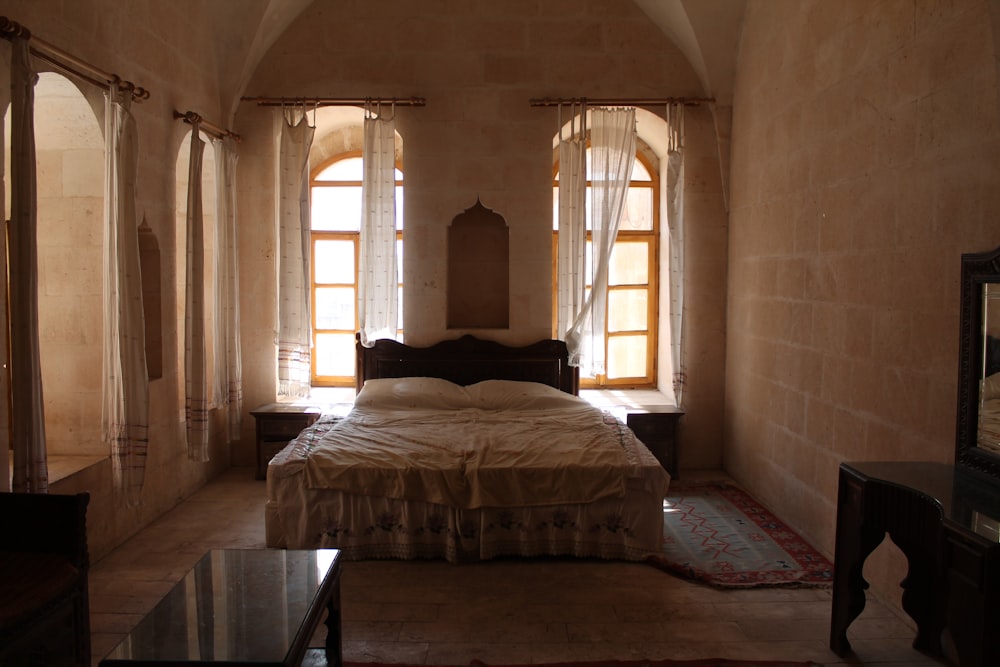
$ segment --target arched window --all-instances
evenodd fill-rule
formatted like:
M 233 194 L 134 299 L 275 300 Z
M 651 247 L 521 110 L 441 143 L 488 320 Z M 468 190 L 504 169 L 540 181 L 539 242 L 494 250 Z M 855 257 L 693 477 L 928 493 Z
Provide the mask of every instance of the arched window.
M 353 386 L 355 373 L 355 333 L 358 329 L 358 264 L 362 207 L 363 158 L 360 151 L 349 151 L 334 156 L 313 170 L 310 181 L 311 201 L 311 275 L 313 347 L 311 381 L 314 386 Z M 397 275 L 402 277 L 403 174 L 397 163 L 395 174 L 395 189 L 397 253 Z M 402 285 L 400 281 L 397 332 L 402 333 Z
M 657 319 L 659 261 L 659 177 L 640 142 L 637 157 L 633 167 L 626 205 L 611 257 L 608 288 L 606 329 L 604 333 L 606 356 L 606 374 L 594 377 L 581 377 L 581 387 L 650 387 L 656 384 Z M 558 279 L 558 165 L 557 163 L 553 191 L 553 294 L 554 332 Z M 592 273 L 590 202 L 590 180 L 587 184 L 587 276 Z M 590 151 L 588 147 L 587 159 L 589 175 Z
M 102 321 L 102 218 L 104 203 L 104 142 L 101 123 L 90 102 L 72 80 L 54 72 L 40 72 L 35 89 L 34 115 L 37 192 L 38 323 L 45 420 L 45 431 L 50 483 L 108 455 L 101 433 L 101 384 L 93 379 L 101 377 Z M 11 118 L 8 112 L 5 119 L 5 218 L 10 216 L 10 180 Z

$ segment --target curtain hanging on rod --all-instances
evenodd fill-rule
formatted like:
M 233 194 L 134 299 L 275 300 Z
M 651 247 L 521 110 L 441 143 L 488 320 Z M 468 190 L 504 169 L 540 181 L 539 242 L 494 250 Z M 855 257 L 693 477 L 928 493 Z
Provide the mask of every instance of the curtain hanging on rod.
M 276 138 L 278 142 L 275 192 L 276 196 L 279 254 L 277 259 L 278 281 L 277 342 L 278 354 L 278 396 L 306 397 L 310 389 L 311 378 L 310 246 L 309 153 L 315 130 L 309 123 L 305 107 L 276 110 Z
M 104 327 L 102 405 L 102 433 L 111 453 L 114 497 L 119 504 L 134 507 L 140 505 L 147 457 L 149 413 L 148 398 L 148 373 L 145 352 L 145 336 L 135 192 L 138 155 L 138 136 L 135 122 L 130 112 L 132 96 L 112 85 L 105 101 L 105 158 L 104 273 Z
M 237 142 L 241 141 L 241 137 L 236 133 L 210 122 L 205 120 L 201 115 L 193 111 L 180 112 L 174 109 L 173 113 L 174 119 L 179 119 L 189 124 L 193 125 L 197 124 L 201 131 L 207 134 L 214 139 L 223 139 L 227 137 L 232 137 Z
M 260 106 L 275 106 L 282 107 L 291 106 L 310 107 L 333 106 L 359 106 L 363 107 L 370 104 L 382 104 L 398 106 L 408 106 L 421 107 L 426 105 L 426 100 L 421 97 L 394 97 L 384 98 L 376 97 L 348 98 L 326 97 L 282 97 L 246 96 L 241 97 L 241 101 L 254 102 Z
M 378 338 L 396 339 L 398 312 L 398 296 L 395 182 L 395 107 L 388 116 L 383 113 L 382 105 L 370 104 L 366 106 L 363 130 L 363 150 L 362 215 L 360 233 L 358 304 L 360 336 L 363 345 L 370 348 Z
M 228 414 L 228 442 L 239 440 L 242 421 L 242 374 L 239 295 L 238 228 L 236 180 L 236 167 L 237 163 L 236 140 L 232 135 L 214 141 L 217 151 L 216 165 L 217 201 L 217 236 L 216 249 L 218 273 L 216 297 L 216 338 L 219 348 L 216 354 L 216 380 L 222 395 L 221 405 L 226 407 Z
M 559 107 L 559 152 L 557 280 L 557 336 L 563 340 L 573 323 L 582 311 L 586 296 L 587 277 L 585 273 L 586 263 L 586 197 L 587 179 L 586 156 L 587 132 L 586 120 L 587 114 L 586 105 L 573 102 L 568 106 L 571 115 L 569 137 L 564 137 L 564 125 L 562 121 L 562 106 Z
M 126 80 L 121 79 L 117 74 L 106 72 L 32 35 L 28 28 L 4 16 L 0 16 L 0 37 L 10 40 L 14 37 L 19 37 L 29 41 L 29 47 L 32 54 L 46 61 L 58 69 L 97 86 L 109 89 L 113 86 L 121 93 L 129 94 L 133 101 L 142 101 L 149 98 L 150 92 L 146 89 Z
M 684 181 L 683 134 L 684 104 L 671 104 L 666 107 L 668 126 L 668 147 L 666 184 L 667 188 L 667 214 L 669 249 L 669 286 L 670 302 L 669 311 L 670 325 L 669 329 L 672 373 L 672 386 L 675 404 L 682 407 L 686 380 L 686 372 L 683 331 L 684 287 L 683 279 L 685 262 L 684 243 L 684 209 L 683 186 Z
M 200 136 L 199 125 L 195 122 L 190 137 L 186 224 L 185 348 L 185 410 L 188 459 L 205 463 L 210 460 L 209 441 L 209 398 L 207 380 L 207 346 L 206 331 L 204 226 L 202 195 L 202 179 L 204 143 Z
M 31 66 L 26 39 L 15 37 L 13 41 L 11 69 L 11 218 L 9 224 L 9 307 L 10 355 L 9 372 L 11 397 L 10 431 L 14 448 L 12 491 L 43 493 L 48 491 L 47 457 L 38 325 L 37 234 L 34 123 L 34 87 L 37 77 Z
M 624 209 L 636 152 L 635 108 L 599 108 L 591 110 L 591 184 L 592 286 L 581 311 L 566 336 L 571 365 L 581 366 L 581 376 L 599 375 L 605 372 L 605 359 L 604 336 L 606 317 L 606 300 L 611 255 Z
M 560 107 L 573 104 L 581 104 L 593 106 L 620 107 L 636 107 L 640 106 L 663 107 L 669 105 L 697 106 L 703 103 L 713 103 L 715 98 L 707 97 L 676 97 L 654 98 L 533 98 L 529 100 L 529 105 L 533 107 L 547 107 L 556 106 Z

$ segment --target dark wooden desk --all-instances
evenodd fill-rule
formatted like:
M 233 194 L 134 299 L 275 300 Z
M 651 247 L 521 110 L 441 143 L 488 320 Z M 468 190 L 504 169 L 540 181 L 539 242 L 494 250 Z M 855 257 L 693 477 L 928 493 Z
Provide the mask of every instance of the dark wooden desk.
M 888 534 L 907 557 L 909 566 L 903 586 L 902 607 L 918 625 L 913 648 L 935 656 L 942 655 L 942 632 L 948 630 L 962 666 L 1000 665 L 1000 541 L 1000 492 L 980 477 L 946 464 L 915 462 L 843 463 L 840 468 L 830 648 L 840 656 L 852 650 L 846 635 L 848 626 L 864 610 L 867 584 L 862 575 L 865 560 Z

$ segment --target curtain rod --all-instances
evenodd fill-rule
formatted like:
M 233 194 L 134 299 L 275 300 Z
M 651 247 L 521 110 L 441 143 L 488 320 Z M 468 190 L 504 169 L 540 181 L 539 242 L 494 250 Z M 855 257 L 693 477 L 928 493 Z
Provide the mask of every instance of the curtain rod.
M 231 137 L 240 143 L 241 139 L 239 134 L 223 128 L 203 119 L 200 115 L 192 111 L 180 112 L 174 109 L 173 113 L 174 119 L 181 119 L 185 122 L 192 125 L 197 124 L 201 130 L 220 139 Z
M 716 99 L 708 97 L 677 97 L 655 98 L 587 98 L 536 98 L 529 100 L 530 106 L 539 107 L 559 106 L 573 104 L 583 104 L 601 106 L 664 106 L 674 104 L 682 104 L 686 106 L 696 106 L 702 103 L 714 103 Z
M 45 60 L 59 69 L 76 76 L 96 86 L 107 88 L 113 84 L 131 93 L 133 101 L 141 101 L 149 98 L 150 93 L 147 89 L 140 87 L 129 81 L 121 79 L 118 75 L 106 72 L 32 35 L 28 28 L 4 16 L 0 16 L 0 37 L 9 40 L 14 37 L 20 37 L 29 40 L 29 49 L 35 55 Z
M 425 106 L 426 102 L 424 98 L 418 97 L 396 98 L 380 98 L 376 97 L 362 98 L 293 97 L 241 97 L 242 101 L 256 102 L 260 106 L 281 106 L 294 105 L 317 106 L 363 106 L 370 103 L 375 104 L 392 104 L 398 106 Z

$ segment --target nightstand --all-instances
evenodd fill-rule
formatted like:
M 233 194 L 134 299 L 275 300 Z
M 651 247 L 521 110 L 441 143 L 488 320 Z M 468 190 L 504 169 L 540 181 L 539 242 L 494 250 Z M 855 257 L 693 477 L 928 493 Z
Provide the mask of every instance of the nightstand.
M 684 412 L 679 408 L 671 406 L 643 405 L 627 407 L 626 424 L 654 455 L 663 467 L 674 479 L 678 478 L 678 460 L 677 425 Z
M 321 410 L 318 406 L 299 405 L 288 403 L 273 403 L 262 405 L 249 413 L 256 419 L 256 479 L 261 480 L 266 478 L 267 465 L 271 458 L 282 449 L 304 429 L 314 423 L 321 415 Z

